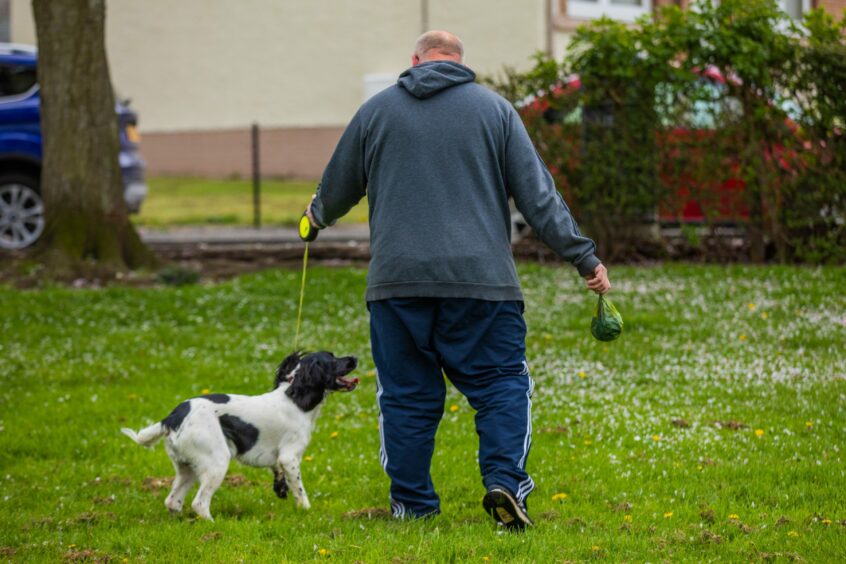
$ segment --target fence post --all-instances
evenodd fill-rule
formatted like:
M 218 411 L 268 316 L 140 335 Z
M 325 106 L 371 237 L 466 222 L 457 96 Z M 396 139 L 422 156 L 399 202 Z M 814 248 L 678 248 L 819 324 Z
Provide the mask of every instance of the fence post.
M 259 128 L 258 123 L 253 123 L 251 128 L 252 162 L 253 198 L 253 208 L 254 214 L 253 222 L 256 229 L 261 227 L 260 185 L 260 151 Z

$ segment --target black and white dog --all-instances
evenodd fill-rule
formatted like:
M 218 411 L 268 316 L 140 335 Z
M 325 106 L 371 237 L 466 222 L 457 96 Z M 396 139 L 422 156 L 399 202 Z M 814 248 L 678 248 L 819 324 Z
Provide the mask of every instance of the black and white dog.
M 286 497 L 289 483 L 298 506 L 307 509 L 311 506 L 301 481 L 300 464 L 314 427 L 321 403 L 327 392 L 339 390 L 352 391 L 358 383 L 358 378 L 344 378 L 357 367 L 357 359 L 351 356 L 338 358 L 328 352 L 305 354 L 296 352 L 288 356 L 277 369 L 274 391 L 256 396 L 210 394 L 183 401 L 164 419 L 137 432 L 124 427 L 121 431 L 142 446 L 150 447 L 164 436 L 166 450 L 176 471 L 172 489 L 164 504 L 172 513 L 181 511 L 186 494 L 197 479 L 201 485 L 191 505 L 199 517 L 211 520 L 210 505 L 212 497 L 223 481 L 232 457 L 249 466 L 272 468 L 274 475 L 274 490 L 280 498 Z

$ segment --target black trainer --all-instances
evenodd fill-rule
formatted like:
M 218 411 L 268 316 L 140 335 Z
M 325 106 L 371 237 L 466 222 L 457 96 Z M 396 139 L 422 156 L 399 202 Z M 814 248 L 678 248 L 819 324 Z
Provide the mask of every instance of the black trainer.
M 525 505 L 519 501 L 509 492 L 503 488 L 495 487 L 488 491 L 483 500 L 483 506 L 486 512 L 492 516 L 497 522 L 510 530 L 522 530 L 528 526 L 532 526 L 535 524 L 528 515 Z

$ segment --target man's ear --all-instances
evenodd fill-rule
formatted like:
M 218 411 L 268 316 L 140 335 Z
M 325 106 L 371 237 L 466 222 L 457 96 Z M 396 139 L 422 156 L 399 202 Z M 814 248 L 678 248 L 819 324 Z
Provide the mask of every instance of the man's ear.
M 411 58 L 412 62 L 412 66 L 417 66 L 421 61 L 420 62 L 420 57 L 415 53 L 413 53 Z
M 277 369 L 274 387 L 277 387 L 283 383 L 290 381 L 290 375 L 300 363 L 304 355 L 303 351 L 295 351 L 286 357 L 282 362 Z

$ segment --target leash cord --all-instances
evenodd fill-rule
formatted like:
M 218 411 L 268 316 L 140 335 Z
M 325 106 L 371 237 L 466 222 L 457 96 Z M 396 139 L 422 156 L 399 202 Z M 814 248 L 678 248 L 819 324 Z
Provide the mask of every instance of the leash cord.
M 299 307 L 297 316 L 294 346 L 294 351 L 298 350 L 298 342 L 299 338 L 303 305 L 306 280 L 306 273 L 308 257 L 308 244 L 306 241 L 303 259 L 303 266 L 301 286 L 299 301 Z

